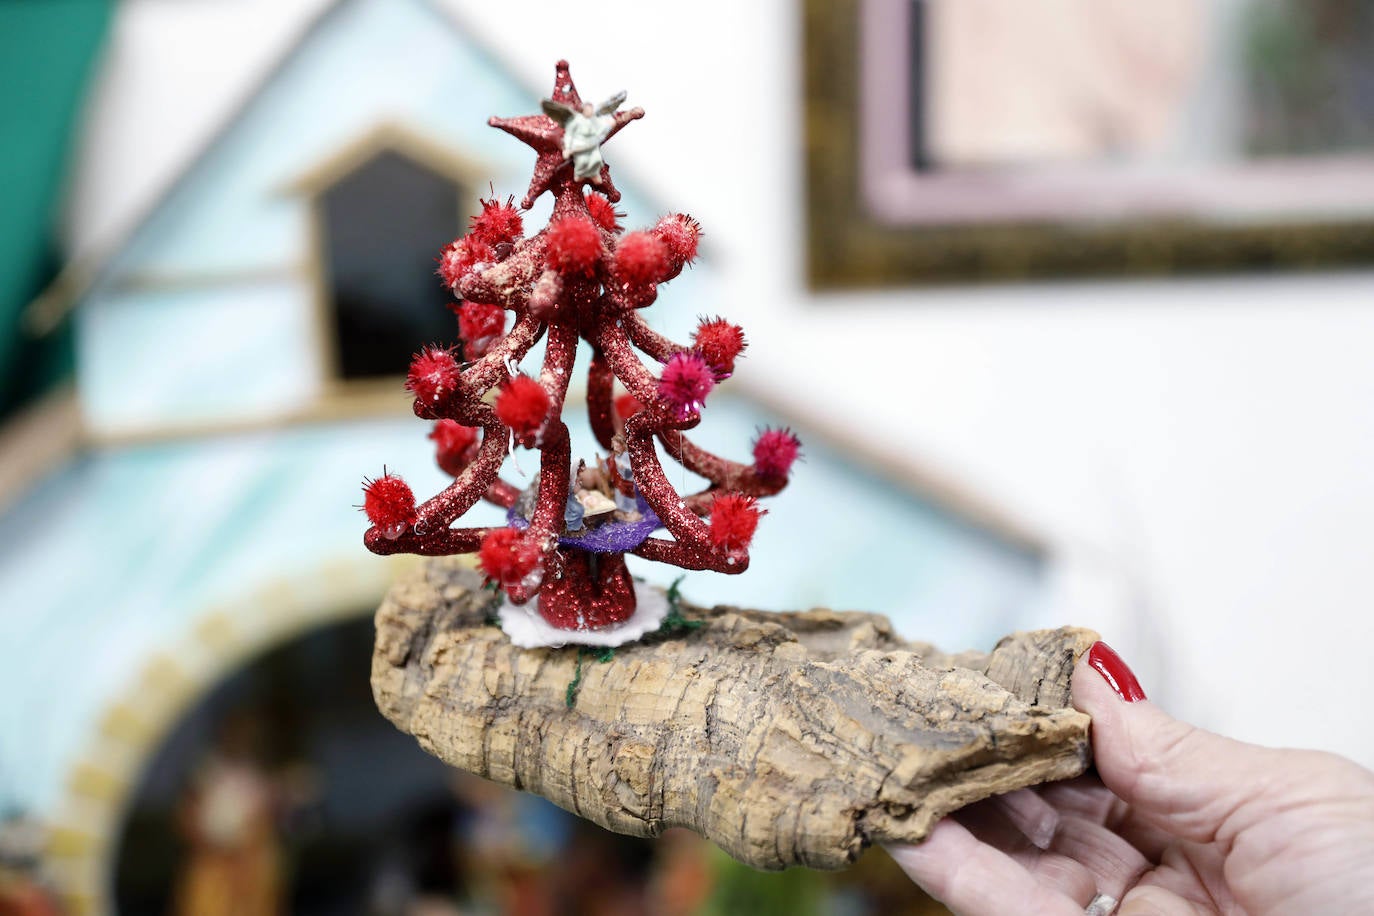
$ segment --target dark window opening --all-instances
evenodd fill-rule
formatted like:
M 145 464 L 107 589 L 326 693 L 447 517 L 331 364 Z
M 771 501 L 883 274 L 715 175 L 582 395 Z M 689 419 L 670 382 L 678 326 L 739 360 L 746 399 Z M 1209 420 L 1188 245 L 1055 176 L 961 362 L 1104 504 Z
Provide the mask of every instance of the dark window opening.
M 324 257 L 338 371 L 343 379 L 391 377 L 405 373 L 412 354 L 428 342 L 453 343 L 457 337 L 455 319 L 447 307 L 452 298 L 435 273 L 441 248 L 461 233 L 463 188 L 395 151 L 384 151 L 345 177 L 320 196 L 324 228 Z

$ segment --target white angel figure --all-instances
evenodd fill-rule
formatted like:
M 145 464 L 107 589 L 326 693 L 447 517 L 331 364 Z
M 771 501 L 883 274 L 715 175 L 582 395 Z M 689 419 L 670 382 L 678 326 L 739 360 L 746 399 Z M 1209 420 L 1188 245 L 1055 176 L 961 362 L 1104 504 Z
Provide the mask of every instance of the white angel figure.
M 604 165 L 600 150 L 602 142 L 607 138 L 615 123 L 614 113 L 627 97 L 627 92 L 621 91 L 594 108 L 590 103 L 584 103 L 580 111 L 560 102 L 545 99 L 542 103 L 543 112 L 564 128 L 563 158 L 573 160 L 574 178 L 578 180 L 590 180 L 595 184 L 600 184 L 600 173 Z

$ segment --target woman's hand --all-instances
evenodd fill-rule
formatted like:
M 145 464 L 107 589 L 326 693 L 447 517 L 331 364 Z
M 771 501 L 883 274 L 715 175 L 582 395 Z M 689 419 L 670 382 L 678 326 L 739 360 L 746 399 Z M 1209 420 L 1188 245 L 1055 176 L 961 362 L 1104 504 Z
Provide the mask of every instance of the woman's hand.
M 889 847 L 890 854 L 914 881 L 961 916 L 1017 914 L 1199 914 L 1374 914 L 1374 774 L 1339 756 L 1319 752 L 1268 749 L 1217 736 L 1175 720 L 1147 700 L 1127 667 L 1105 643 L 1097 643 L 1078 665 L 1071 684 L 1074 705 L 1091 715 L 1096 774 L 1015 793 L 972 806 L 941 822 L 922 845 Z

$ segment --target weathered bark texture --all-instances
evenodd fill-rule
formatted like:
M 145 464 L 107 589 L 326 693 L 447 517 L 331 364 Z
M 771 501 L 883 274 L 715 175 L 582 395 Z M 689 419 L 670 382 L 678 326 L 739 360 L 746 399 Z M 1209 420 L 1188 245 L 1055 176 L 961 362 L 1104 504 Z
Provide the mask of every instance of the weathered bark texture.
M 1088 764 L 1088 717 L 1068 707 L 1069 677 L 1075 661 L 1097 636 L 1081 628 L 1014 634 L 989 653 L 940 654 L 932 646 L 901 641 L 881 615 L 818 610 L 794 614 L 683 606 L 683 617 L 705 623 L 621 648 L 605 663 L 576 648 L 517 650 L 487 618 L 497 599 L 459 559 L 431 560 L 393 588 L 377 614 L 372 685 L 381 712 L 443 761 L 508 786 L 532 792 L 613 831 L 648 837 L 677 824 L 698 831 L 747 864 L 766 870 L 801 864 L 830 870 L 852 862 L 869 842 L 921 841 L 941 816 L 987 796 L 1081 773 Z M 566 702 L 580 663 L 582 676 L 570 707 Z

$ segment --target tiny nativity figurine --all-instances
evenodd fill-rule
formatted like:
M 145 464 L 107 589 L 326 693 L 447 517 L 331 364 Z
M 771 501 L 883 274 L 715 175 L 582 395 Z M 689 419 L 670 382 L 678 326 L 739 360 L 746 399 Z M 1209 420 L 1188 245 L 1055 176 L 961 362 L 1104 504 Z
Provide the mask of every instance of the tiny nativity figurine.
M 622 109 L 623 91 L 595 107 L 581 99 L 562 60 L 543 114 L 489 120 L 538 152 L 523 210 L 547 190 L 555 198 L 548 226 L 527 238 L 515 201 L 484 200 L 467 233 L 441 251 L 439 273 L 453 295 L 461 346 L 429 345 L 414 357 L 406 382 L 417 416 L 432 421 L 439 465 L 456 479 L 441 492 L 419 505 L 404 480 L 388 472 L 365 484 L 366 546 L 377 554 L 412 553 L 433 556 L 477 552 L 480 569 L 507 597 L 498 615 L 504 630 L 521 647 L 575 643 L 616 646 L 658 628 L 670 609 L 663 593 L 635 582 L 624 562 L 627 553 L 687 569 L 739 574 L 749 566 L 748 548 L 762 513 L 757 501 L 783 489 L 800 448 L 788 429 L 765 429 L 753 444 L 753 462 L 739 463 L 708 453 L 683 433 L 697 426 L 712 387 L 730 377 L 746 343 L 742 328 L 722 318 L 702 318 L 689 345 L 676 342 L 651 329 L 639 312 L 654 303 L 660 285 L 676 277 L 696 256 L 701 228 L 688 214 L 668 214 L 648 230 L 623 232 L 614 205 L 620 199 L 600 146 L 644 111 Z M 580 339 L 592 348 L 586 387 L 588 422 L 602 453 L 573 459 L 563 412 Z M 498 476 L 514 446 L 539 452 L 538 474 L 524 491 Z M 658 449 L 709 483 L 702 491 L 684 496 L 668 481 Z M 508 510 L 503 527 L 452 527 L 482 498 Z M 535 375 L 520 364 L 540 339 L 546 339 L 545 357 Z

